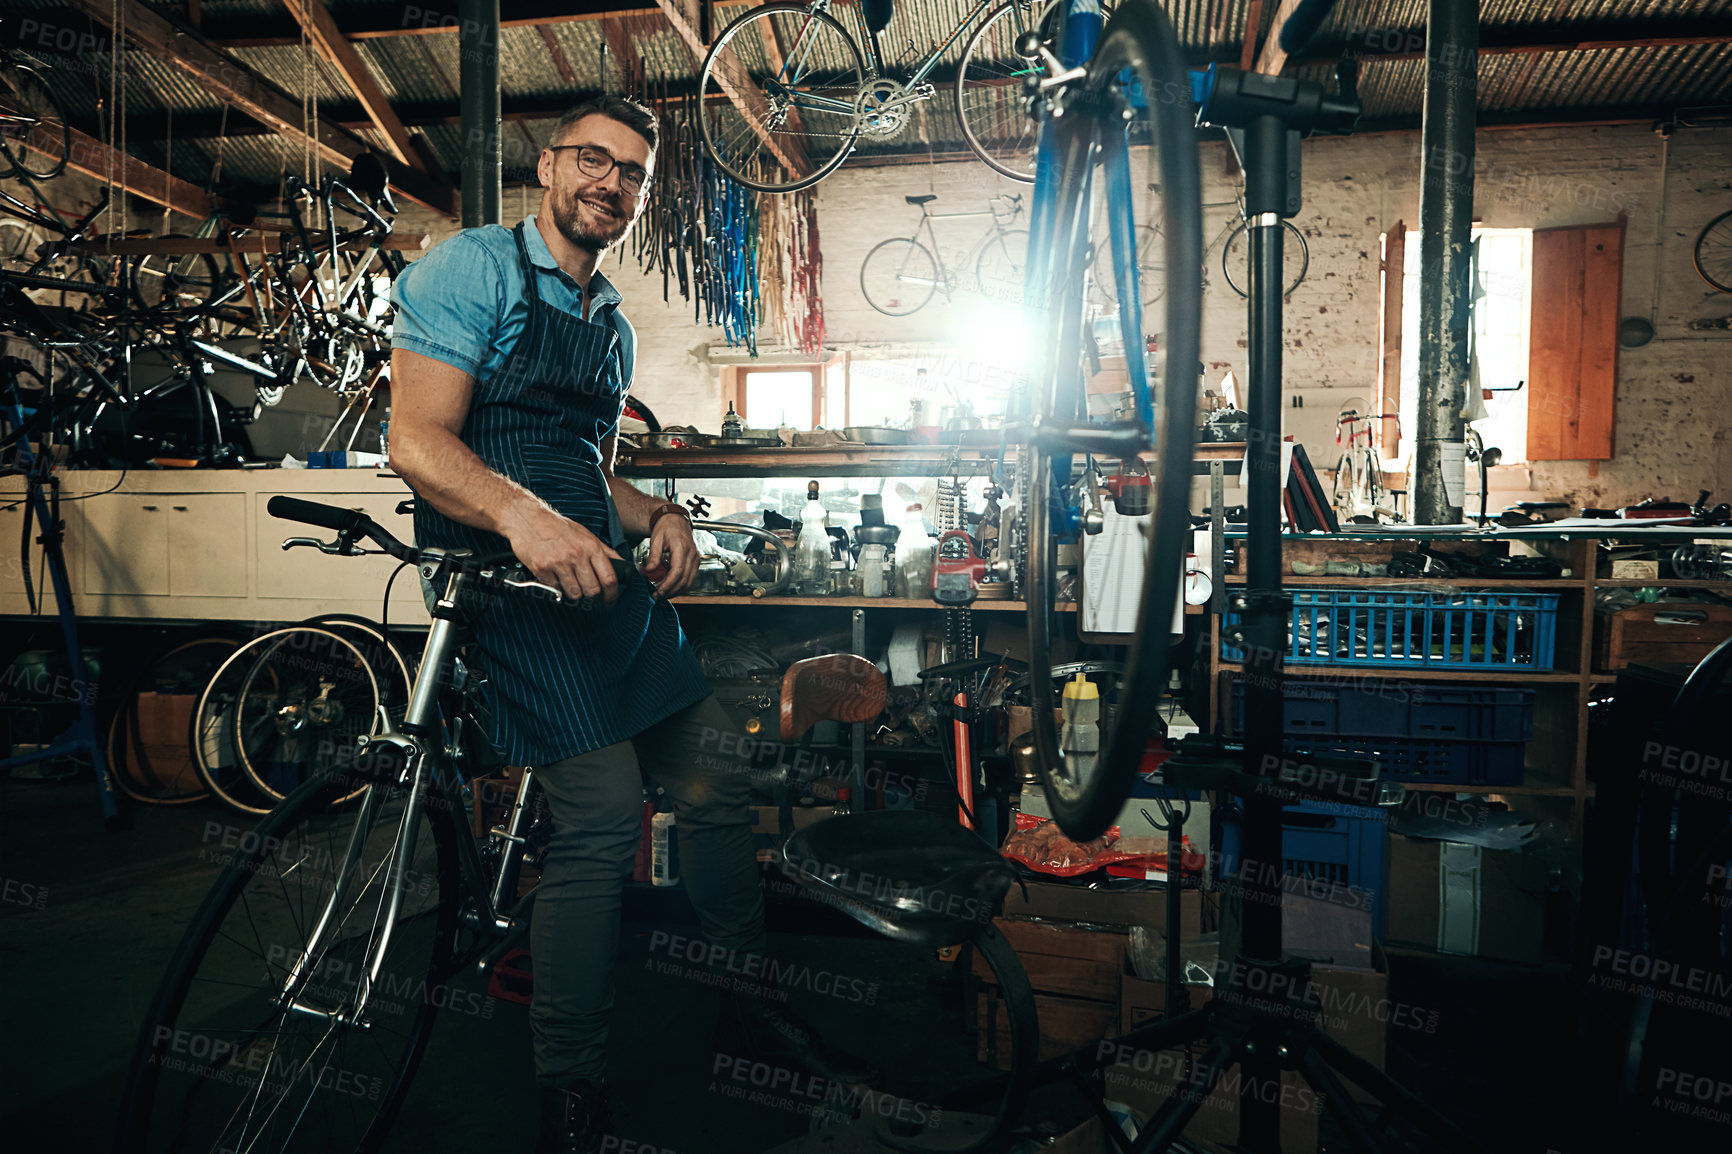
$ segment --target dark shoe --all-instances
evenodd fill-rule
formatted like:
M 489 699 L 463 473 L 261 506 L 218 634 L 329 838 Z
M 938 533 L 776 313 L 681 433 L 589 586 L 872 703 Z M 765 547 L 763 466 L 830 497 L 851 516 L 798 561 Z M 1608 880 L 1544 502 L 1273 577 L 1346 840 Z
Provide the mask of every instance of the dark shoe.
M 601 1154 L 603 1139 L 612 1134 L 612 1120 L 605 1088 L 585 1079 L 569 1089 L 542 1087 L 540 1093 L 540 1132 L 533 1154 Z
M 723 994 L 721 1033 L 727 1040 L 723 1046 L 736 1045 L 742 1056 L 799 1071 L 839 1084 L 870 1084 L 876 1080 L 879 1072 L 867 1061 L 827 1045 L 815 1030 L 783 1003 L 729 991 Z

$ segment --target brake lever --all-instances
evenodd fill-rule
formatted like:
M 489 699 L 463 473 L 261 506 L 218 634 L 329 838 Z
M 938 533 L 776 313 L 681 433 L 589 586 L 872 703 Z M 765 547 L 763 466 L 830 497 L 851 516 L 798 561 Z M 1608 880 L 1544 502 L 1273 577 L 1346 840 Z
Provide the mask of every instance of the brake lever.
M 313 547 L 328 555 L 349 555 L 353 552 L 352 543 L 341 538 L 334 541 L 325 541 L 310 537 L 292 537 L 284 541 L 282 547 L 284 551 L 298 547 Z

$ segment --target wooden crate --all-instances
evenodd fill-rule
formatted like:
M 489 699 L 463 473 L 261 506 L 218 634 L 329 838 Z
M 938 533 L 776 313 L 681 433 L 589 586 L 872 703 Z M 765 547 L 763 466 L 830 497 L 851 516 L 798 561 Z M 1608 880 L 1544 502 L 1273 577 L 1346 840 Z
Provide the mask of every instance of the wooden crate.
M 1064 924 L 999 917 L 993 923 L 1016 952 L 1035 992 L 1100 1001 L 1112 1001 L 1118 996 L 1119 980 L 1128 935 L 1124 932 L 1075 928 Z M 996 980 L 985 960 L 975 951 L 972 972 L 989 983 Z
M 1697 663 L 1732 633 L 1732 606 L 1681 602 L 1632 605 L 1615 613 L 1595 618 L 1599 670 L 1619 670 L 1633 663 Z
M 1040 1041 L 1038 1055 L 1042 1061 L 1088 1046 L 1113 1035 L 1117 1021 L 1117 1001 L 1101 1001 L 1037 993 L 1034 997 L 1038 1015 Z M 1007 1008 L 996 986 L 982 986 L 977 995 L 977 1056 L 979 1061 L 1004 1069 L 1009 1068 L 1011 1035 Z

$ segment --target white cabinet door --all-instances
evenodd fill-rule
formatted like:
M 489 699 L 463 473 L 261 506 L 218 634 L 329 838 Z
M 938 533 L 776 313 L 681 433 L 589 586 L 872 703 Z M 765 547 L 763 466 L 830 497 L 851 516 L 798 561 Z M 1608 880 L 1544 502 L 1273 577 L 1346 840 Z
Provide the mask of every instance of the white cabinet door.
M 170 592 L 169 503 L 183 498 L 156 495 L 115 493 L 89 497 L 76 502 L 84 523 L 82 591 L 87 594 L 119 596 L 166 595 Z
M 173 596 L 246 597 L 248 592 L 248 541 L 245 494 L 240 493 L 174 494 L 163 499 L 167 513 L 169 560 L 169 591 Z
M 399 562 L 386 556 L 348 557 L 328 555 L 308 547 L 282 551 L 282 542 L 289 537 L 308 536 L 328 540 L 336 536 L 332 531 L 270 516 L 267 507 L 271 495 L 257 493 L 254 497 L 257 520 L 258 594 L 259 599 L 297 599 L 307 603 L 295 612 L 302 617 L 320 612 L 322 603 L 360 600 L 381 606 L 386 583 Z M 412 518 L 394 512 L 404 493 L 290 493 L 284 495 L 329 505 L 361 509 L 405 544 L 413 542 Z M 391 622 L 427 620 L 416 573 L 407 569 L 393 585 Z M 377 607 L 368 612 L 377 618 Z

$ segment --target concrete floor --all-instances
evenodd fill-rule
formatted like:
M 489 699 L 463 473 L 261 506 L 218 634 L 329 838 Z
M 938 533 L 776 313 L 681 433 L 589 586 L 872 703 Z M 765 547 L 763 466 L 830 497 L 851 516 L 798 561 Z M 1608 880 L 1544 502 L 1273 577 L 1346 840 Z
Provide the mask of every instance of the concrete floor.
M 139 808 L 125 831 L 105 833 L 90 782 L 35 784 L 0 779 L 0 1129 L 12 1151 L 106 1151 L 116 1100 L 142 1015 L 185 925 L 209 886 L 215 869 L 197 857 L 204 822 L 229 818 L 213 806 Z M 1545 1152 L 1548 1109 L 1569 1037 L 1558 975 L 1538 968 L 1395 955 L 1390 996 L 1439 1010 L 1438 1032 L 1391 1031 L 1389 1071 L 1483 1138 L 1489 1151 Z M 618 1133 L 650 1154 L 757 1154 L 801 1137 L 809 1126 L 792 1108 L 740 1102 L 712 1078 L 715 995 L 703 987 L 647 969 L 649 937 L 658 929 L 682 931 L 682 899 L 662 891 L 629 899 L 610 1065 Z M 782 956 L 881 983 L 874 1006 L 796 993 L 799 1012 L 886 1071 L 880 1089 L 920 1102 L 936 1101 L 974 1067 L 956 989 L 929 955 L 869 935 L 820 906 L 774 902 L 772 948 Z M 525 1006 L 487 997 L 490 1013 L 442 1013 L 389 1149 L 425 1153 L 528 1150 L 533 1137 L 535 1105 Z M 1072 1095 L 1057 1090 L 1039 1101 L 1036 1113 L 1062 1122 L 1079 1108 Z

